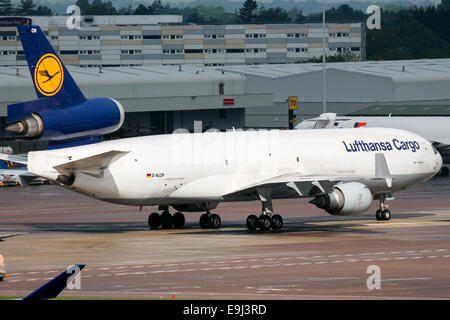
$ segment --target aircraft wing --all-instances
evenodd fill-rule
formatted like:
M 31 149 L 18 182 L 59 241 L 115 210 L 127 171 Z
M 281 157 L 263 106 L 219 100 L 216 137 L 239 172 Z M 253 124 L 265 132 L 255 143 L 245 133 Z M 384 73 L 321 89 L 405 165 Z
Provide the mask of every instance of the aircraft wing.
M 23 164 L 27 164 L 27 156 L 25 156 L 13 155 L 4 153 L 0 153 L 0 160 L 8 161 Z
M 0 234 L 0 241 L 4 241 L 2 240 L 8 238 L 13 237 L 19 235 L 19 233 L 14 233 L 12 234 Z
M 171 193 L 171 197 L 176 198 L 202 199 L 219 200 L 229 200 L 253 196 L 264 201 L 264 194 L 276 196 L 278 195 L 295 194 L 301 197 L 307 197 L 332 191 L 333 186 L 341 182 L 353 182 L 376 181 L 380 187 L 388 189 L 392 186 L 392 179 L 383 153 L 378 153 L 375 157 L 375 175 L 371 176 L 364 176 L 350 175 L 331 176 L 325 175 L 309 176 L 305 175 L 301 172 L 288 172 L 274 176 L 245 175 L 237 174 L 232 175 L 222 174 L 205 177 L 191 182 L 178 189 Z

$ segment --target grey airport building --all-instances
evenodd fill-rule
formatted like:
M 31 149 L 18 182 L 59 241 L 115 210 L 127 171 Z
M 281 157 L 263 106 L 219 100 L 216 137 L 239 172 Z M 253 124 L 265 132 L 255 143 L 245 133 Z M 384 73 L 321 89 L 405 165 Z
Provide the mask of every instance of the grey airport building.
M 128 15 L 129 22 L 122 17 L 112 17 L 101 21 L 93 16 L 89 26 L 81 26 L 81 30 L 70 30 L 48 17 L 42 24 L 51 43 L 60 54 L 69 71 L 87 97 L 111 97 L 120 101 L 126 112 L 125 123 L 116 136 L 124 137 L 140 135 L 169 133 L 178 128 L 194 130 L 194 121 L 202 121 L 203 129 L 215 128 L 221 130 L 236 128 L 288 128 L 288 97 L 298 96 L 297 121 L 322 114 L 322 64 L 298 62 L 321 55 L 322 35 L 321 25 L 242 25 L 208 26 L 184 25 L 177 16 L 161 16 L 150 21 L 150 16 L 141 16 L 139 21 L 134 21 L 134 17 Z M 372 106 L 391 106 L 400 110 L 413 106 L 424 114 L 432 112 L 437 105 L 445 112 L 450 113 L 450 83 L 450 59 L 398 61 L 364 61 L 365 43 L 364 27 L 359 24 L 328 24 L 326 32 L 327 54 L 350 51 L 358 57 L 358 61 L 327 64 L 327 112 L 347 114 Z M 16 52 L 0 56 L 0 117 L 3 128 L 6 121 L 6 106 L 11 103 L 36 99 L 34 89 L 19 40 L 14 27 L 0 27 L 0 50 Z

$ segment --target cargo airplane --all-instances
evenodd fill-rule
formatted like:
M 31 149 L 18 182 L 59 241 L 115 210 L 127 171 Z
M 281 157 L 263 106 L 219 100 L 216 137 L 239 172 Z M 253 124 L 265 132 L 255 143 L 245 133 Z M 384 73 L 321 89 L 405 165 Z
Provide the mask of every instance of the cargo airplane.
M 143 206 L 156 205 L 164 212 L 150 214 L 148 219 L 149 227 L 180 228 L 186 223 L 183 212 L 202 211 L 199 223 L 204 228 L 218 228 L 222 224 L 219 215 L 211 212 L 221 202 L 257 200 L 261 202 L 261 213 L 248 216 L 246 223 L 249 230 L 281 229 L 283 218 L 273 210 L 272 199 L 299 198 L 312 198 L 311 203 L 333 215 L 358 215 L 368 210 L 374 199 L 379 199 L 379 208 L 376 212 L 377 220 L 389 220 L 391 215 L 386 203 L 391 194 L 432 178 L 441 167 L 442 159 L 431 143 L 420 136 L 404 130 L 380 128 L 330 130 L 252 131 L 210 132 L 147 136 L 100 142 L 100 136 L 118 129 L 122 123 L 124 113 L 121 105 L 115 100 L 106 98 L 86 99 L 39 28 L 35 26 L 19 26 L 18 29 L 37 94 L 40 99 L 8 106 L 9 130 L 21 137 L 48 139 L 51 150 L 28 152 L 28 170 L 71 190 L 105 201 L 125 205 Z M 49 81 L 39 73 L 43 68 L 55 76 Z M 175 214 L 168 213 L 171 206 L 176 210 Z

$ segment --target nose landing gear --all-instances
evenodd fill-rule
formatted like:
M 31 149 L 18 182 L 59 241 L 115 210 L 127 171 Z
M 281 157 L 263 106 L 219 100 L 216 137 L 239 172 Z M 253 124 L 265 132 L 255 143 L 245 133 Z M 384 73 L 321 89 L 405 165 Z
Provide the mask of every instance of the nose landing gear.
M 391 216 L 391 212 L 388 210 L 388 206 L 386 203 L 386 196 L 385 194 L 381 194 L 379 195 L 380 205 L 380 210 L 379 208 L 376 212 L 376 220 L 381 221 L 386 221 L 390 220 Z

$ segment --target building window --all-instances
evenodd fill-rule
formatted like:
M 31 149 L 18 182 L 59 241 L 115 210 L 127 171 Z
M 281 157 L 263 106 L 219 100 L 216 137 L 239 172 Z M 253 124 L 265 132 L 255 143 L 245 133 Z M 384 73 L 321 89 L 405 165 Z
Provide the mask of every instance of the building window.
M 142 52 L 142 50 L 121 50 L 121 54 L 141 54 Z
M 79 54 L 78 50 L 62 50 L 61 49 L 60 54 Z
M 183 54 L 184 52 L 184 50 L 182 49 L 164 49 L 162 50 L 163 54 Z
M 187 54 L 192 53 L 203 53 L 203 50 L 201 49 L 186 49 L 183 51 Z
M 204 49 L 203 52 L 207 54 L 225 53 L 225 49 L 221 48 L 217 49 Z
M 307 34 L 305 33 L 287 33 L 287 37 L 290 38 L 303 38 L 307 36 Z
M 144 34 L 143 39 L 161 39 L 161 35 L 145 35 Z
M 229 53 L 244 53 L 244 49 L 243 48 L 241 49 L 226 49 L 226 52 Z
M 169 39 L 173 40 L 178 39 L 183 39 L 183 35 L 164 35 L 163 34 L 162 39 L 168 40 Z
M 85 55 L 100 54 L 100 50 L 80 50 L 79 53 L 81 55 Z
M 142 36 L 140 35 L 121 35 L 121 40 L 138 40 L 142 39 Z M 88 40 L 90 40 L 89 38 Z
M 99 36 L 91 35 L 85 35 L 83 36 L 79 36 L 79 39 L 82 40 L 97 40 L 101 38 Z
M 205 34 L 204 37 L 206 39 L 220 39 L 224 38 L 224 34 Z
M 224 94 L 224 83 L 219 83 L 219 94 L 222 95 Z
M 16 51 L 8 50 L 3 50 L 5 51 L 0 51 L 1 54 L 4 55 L 15 55 L 16 53 Z
M 287 51 L 290 52 L 307 52 L 307 48 L 287 48 Z

